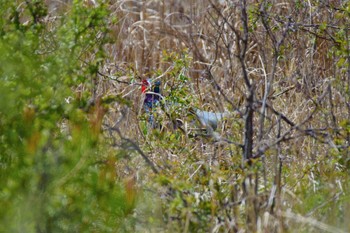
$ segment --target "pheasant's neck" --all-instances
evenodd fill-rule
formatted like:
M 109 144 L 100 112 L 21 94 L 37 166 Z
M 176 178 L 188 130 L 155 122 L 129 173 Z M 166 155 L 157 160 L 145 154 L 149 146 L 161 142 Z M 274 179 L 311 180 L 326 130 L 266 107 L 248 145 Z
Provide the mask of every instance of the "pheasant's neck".
M 155 93 L 160 93 L 160 88 L 159 87 L 155 87 L 154 90 Z

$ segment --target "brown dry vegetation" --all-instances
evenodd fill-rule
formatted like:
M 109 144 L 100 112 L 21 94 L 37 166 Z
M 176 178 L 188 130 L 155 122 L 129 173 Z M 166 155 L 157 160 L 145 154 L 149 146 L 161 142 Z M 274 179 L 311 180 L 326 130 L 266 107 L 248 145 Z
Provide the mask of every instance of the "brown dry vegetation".
M 155 232 L 345 232 L 350 230 L 349 161 L 350 116 L 349 95 L 350 74 L 349 65 L 349 1 L 240 1 L 190 0 L 116 1 L 110 3 L 111 17 L 115 16 L 118 20 L 110 27 L 112 40 L 105 48 L 107 55 L 94 82 L 93 97 L 120 96 L 132 104 L 126 105 L 117 102 L 110 106 L 104 117 L 102 126 L 106 140 L 111 142 L 110 155 L 105 156 L 115 169 L 116 180 L 125 182 L 130 202 L 137 200 L 129 231 Z M 171 117 L 161 110 L 158 117 L 165 127 L 161 131 L 147 129 L 144 122 L 140 86 L 140 80 L 147 77 L 162 80 L 163 95 L 167 96 L 172 89 L 178 87 L 180 74 L 188 77 L 186 93 L 177 95 L 198 108 L 215 111 L 242 109 L 243 118 L 226 119 L 217 130 L 222 137 L 234 142 L 218 141 L 205 137 L 190 137 L 186 132 L 171 129 Z M 200 127 L 194 124 L 185 107 L 174 114 L 189 124 L 189 128 Z M 94 1 L 90 0 L 86 4 L 94 8 Z

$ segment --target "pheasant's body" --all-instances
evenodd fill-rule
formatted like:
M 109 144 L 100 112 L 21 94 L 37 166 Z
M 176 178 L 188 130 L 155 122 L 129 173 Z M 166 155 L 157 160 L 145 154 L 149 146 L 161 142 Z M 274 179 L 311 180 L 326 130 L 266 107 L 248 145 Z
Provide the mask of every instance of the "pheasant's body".
M 154 122 L 153 109 L 157 106 L 159 105 L 160 97 L 161 99 L 160 90 L 160 82 L 158 81 L 156 82 L 152 92 L 151 92 L 147 90 L 151 88 L 151 84 L 149 80 L 143 80 L 142 83 L 142 93 L 146 94 L 145 95 L 144 104 L 143 102 L 143 107 L 145 111 L 149 116 L 148 118 L 148 122 L 151 126 L 152 128 L 156 128 L 157 126 L 156 122 Z
M 156 95 L 148 93 L 147 92 L 145 96 L 144 105 L 145 109 L 150 110 L 154 107 L 159 103 L 160 97 Z

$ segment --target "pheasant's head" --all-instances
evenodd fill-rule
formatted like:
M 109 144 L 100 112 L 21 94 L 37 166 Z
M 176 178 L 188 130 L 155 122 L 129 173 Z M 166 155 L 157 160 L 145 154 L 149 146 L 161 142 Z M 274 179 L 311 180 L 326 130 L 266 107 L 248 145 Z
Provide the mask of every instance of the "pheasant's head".
M 145 80 L 142 80 L 141 89 L 142 93 L 146 93 L 146 92 L 150 85 L 150 83 L 147 79 L 143 79 Z

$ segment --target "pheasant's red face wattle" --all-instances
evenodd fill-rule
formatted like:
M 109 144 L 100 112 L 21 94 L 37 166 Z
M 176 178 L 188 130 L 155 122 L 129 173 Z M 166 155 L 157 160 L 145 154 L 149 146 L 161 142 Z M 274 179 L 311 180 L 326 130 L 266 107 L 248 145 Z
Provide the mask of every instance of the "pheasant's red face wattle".
M 149 87 L 149 82 L 146 80 L 142 80 L 142 84 L 141 89 L 142 93 L 145 93 L 146 92 L 148 87 Z

